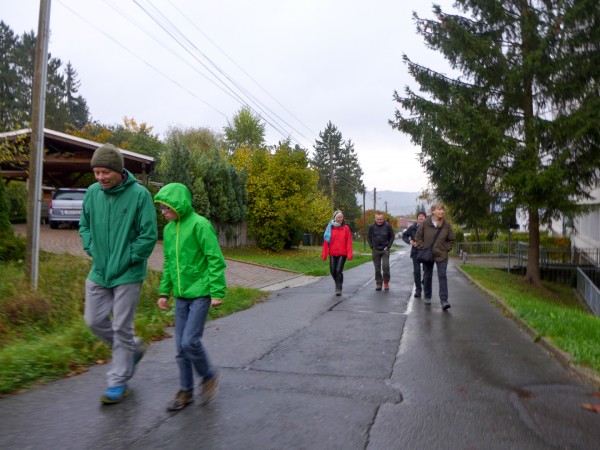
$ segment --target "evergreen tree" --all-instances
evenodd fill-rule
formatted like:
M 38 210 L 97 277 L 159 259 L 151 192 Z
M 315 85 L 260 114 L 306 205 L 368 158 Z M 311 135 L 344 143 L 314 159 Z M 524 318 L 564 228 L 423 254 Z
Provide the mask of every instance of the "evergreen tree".
M 427 96 L 419 95 L 407 87 L 404 98 L 395 92 L 395 98 L 406 112 L 396 111 L 396 121 L 390 121 L 392 126 L 410 135 L 414 143 L 422 147 L 420 157 L 439 198 L 451 200 L 454 209 L 463 197 L 460 214 L 464 218 L 477 214 L 487 214 L 493 204 L 503 203 L 507 209 L 524 208 L 529 216 L 529 250 L 526 280 L 541 285 L 539 266 L 539 226 L 560 215 L 572 216 L 583 211 L 578 201 L 588 198 L 592 186 L 598 181 L 600 102 L 599 87 L 600 61 L 600 6 L 596 0 L 535 1 L 459 0 L 455 4 L 465 15 L 444 13 L 439 6 L 434 6 L 435 20 L 422 19 L 414 14 L 418 33 L 422 35 L 429 47 L 442 53 L 461 77 L 453 79 L 417 64 L 404 56 L 409 71 Z
M 167 143 L 168 158 L 165 158 L 165 166 L 162 172 L 162 178 L 165 183 L 177 182 L 185 185 L 193 194 L 194 178 L 193 173 L 194 169 L 194 165 L 192 161 L 191 154 L 188 147 L 176 138 L 172 138 Z
M 17 37 L 5 22 L 0 22 L 0 129 L 9 130 L 28 127 L 31 119 L 33 81 L 35 66 L 35 58 L 36 38 L 33 31 L 24 33 Z M 89 114 L 85 100 L 80 96 L 74 96 L 79 86 L 74 68 L 68 63 L 66 73 L 62 74 L 62 63 L 60 59 L 54 58 L 49 54 L 48 59 L 45 110 L 45 126 L 60 131 L 66 131 L 69 123 L 78 128 L 82 127 L 89 121 Z
M 165 182 L 180 181 L 173 178 L 173 166 L 177 166 L 180 173 L 183 169 L 176 161 L 181 161 L 181 148 L 186 148 L 188 155 L 187 159 L 186 175 L 192 182 L 191 190 L 194 209 L 200 214 L 213 221 L 223 224 L 236 224 L 241 222 L 245 219 L 246 211 L 246 199 L 244 181 L 237 173 L 234 168 L 219 149 L 221 140 L 219 135 L 207 129 L 192 129 L 182 130 L 175 127 L 168 130 L 168 145 L 159 167 L 159 178 Z
M 76 95 L 79 91 L 80 83 L 77 72 L 71 63 L 72 62 L 68 62 L 65 71 L 65 103 L 67 115 L 67 123 L 77 128 L 83 128 L 89 121 L 89 112 L 87 103 L 83 97 Z
M 17 68 L 14 62 L 17 42 L 17 38 L 9 26 L 0 20 L 0 131 L 8 131 L 19 127 L 23 119 L 23 109 L 18 101 L 22 96 L 23 88 Z
M 354 228 L 354 222 L 361 214 L 361 209 L 356 200 L 356 194 L 362 192 L 363 186 L 362 178 L 363 174 L 352 141 L 345 142 L 341 132 L 329 121 L 324 131 L 319 133 L 319 138 L 315 142 L 312 164 L 319 175 L 319 186 L 329 197 L 335 208 L 343 211 L 347 222 Z
M 61 59 L 49 58 L 46 91 L 45 120 L 45 127 L 58 131 L 63 132 L 67 130 L 69 120 L 66 99 L 66 89 L 65 76 L 59 71 L 62 64 Z

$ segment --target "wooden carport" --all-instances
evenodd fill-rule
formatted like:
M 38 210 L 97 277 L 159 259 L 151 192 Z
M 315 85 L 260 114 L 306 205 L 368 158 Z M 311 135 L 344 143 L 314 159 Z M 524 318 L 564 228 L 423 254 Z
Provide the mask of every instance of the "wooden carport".
M 103 144 L 44 128 L 44 149 L 42 185 L 53 187 L 72 187 L 85 173 L 91 173 L 90 161 L 95 150 Z M 0 147 L 6 147 L 10 150 L 9 154 L 14 155 L 9 158 L 0 158 L 0 173 L 5 180 L 27 180 L 28 176 L 31 129 L 25 129 L 0 133 Z M 147 177 L 153 172 L 155 163 L 154 158 L 126 150 L 120 149 L 124 157 L 125 168 L 147 182 Z M 6 153 L 1 151 L 0 156 Z

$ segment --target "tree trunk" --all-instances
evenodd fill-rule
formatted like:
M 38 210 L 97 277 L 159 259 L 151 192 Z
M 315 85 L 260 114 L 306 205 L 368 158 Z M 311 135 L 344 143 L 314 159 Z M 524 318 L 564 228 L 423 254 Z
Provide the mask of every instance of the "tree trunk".
M 534 208 L 530 208 L 528 211 L 529 219 L 529 242 L 528 251 L 527 268 L 525 278 L 526 281 L 538 287 L 542 287 L 540 272 L 539 256 L 540 252 L 539 249 L 540 245 L 539 218 L 539 214 L 538 210 Z

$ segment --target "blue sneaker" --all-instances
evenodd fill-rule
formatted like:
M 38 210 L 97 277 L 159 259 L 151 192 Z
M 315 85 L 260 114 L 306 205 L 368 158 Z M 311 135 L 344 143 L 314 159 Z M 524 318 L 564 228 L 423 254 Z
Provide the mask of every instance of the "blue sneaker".
M 127 385 L 121 385 L 119 386 L 115 386 L 107 388 L 104 394 L 101 398 L 101 402 L 104 404 L 114 404 L 119 402 L 123 400 L 129 394 L 129 390 Z

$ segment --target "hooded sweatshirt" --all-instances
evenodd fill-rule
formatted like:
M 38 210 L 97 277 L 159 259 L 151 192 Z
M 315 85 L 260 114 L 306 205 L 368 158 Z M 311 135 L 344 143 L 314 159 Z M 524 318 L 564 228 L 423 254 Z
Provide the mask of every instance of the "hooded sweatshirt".
M 163 274 L 160 286 L 160 295 L 165 296 L 172 294 L 175 298 L 191 299 L 200 297 L 223 298 L 226 291 L 226 285 L 225 272 L 226 264 L 219 245 L 216 233 L 210 221 L 193 211 L 191 193 L 185 185 L 178 183 L 170 183 L 160 189 L 154 198 L 155 203 L 162 204 L 174 210 L 178 216 L 176 220 L 169 222 L 165 227 L 163 233 L 164 261 Z
M 156 210 L 152 202 L 152 198 L 148 190 L 137 183 L 136 177 L 124 169 L 125 180 L 120 184 L 104 191 L 97 182 L 89 187 L 84 198 L 79 225 L 79 233 L 82 239 L 84 251 L 94 259 L 88 278 L 97 284 L 106 288 L 110 288 L 124 284 L 140 282 L 146 278 L 147 270 L 147 260 L 153 251 L 158 236 L 157 229 Z

